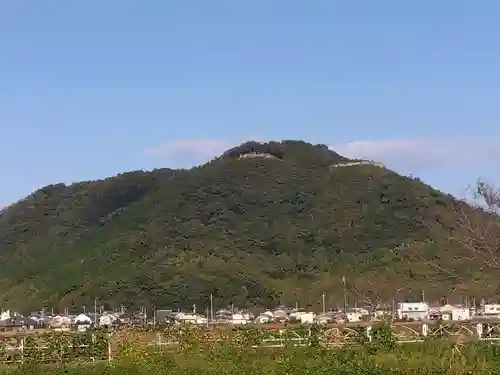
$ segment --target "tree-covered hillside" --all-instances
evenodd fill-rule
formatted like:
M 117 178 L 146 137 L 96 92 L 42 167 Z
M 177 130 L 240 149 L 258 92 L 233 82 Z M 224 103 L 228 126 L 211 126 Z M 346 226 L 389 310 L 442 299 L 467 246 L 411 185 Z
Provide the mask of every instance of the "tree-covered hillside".
M 334 168 L 330 166 L 349 161 L 322 145 L 315 146 L 299 141 L 262 143 L 250 142 L 230 150 L 207 164 L 188 170 L 157 169 L 150 172 L 125 173 L 105 180 L 82 182 L 68 186 L 61 184 L 47 186 L 6 209 L 0 216 L 0 305 L 28 309 L 47 307 L 83 306 L 96 298 L 110 305 L 150 304 L 173 307 L 204 306 L 212 292 L 217 304 L 260 305 L 299 302 L 302 306 L 320 301 L 323 291 L 332 305 L 342 294 L 341 277 L 346 275 L 350 299 L 376 298 L 391 299 L 398 293 L 413 296 L 423 288 L 436 295 L 445 295 L 455 281 L 443 278 L 438 285 L 429 285 L 430 269 L 421 261 L 407 256 L 401 248 L 402 243 L 422 243 L 422 254 L 431 259 L 448 262 L 452 258 L 442 247 L 454 225 L 450 209 L 457 204 L 453 199 L 417 180 L 403 177 L 387 169 L 369 165 Z

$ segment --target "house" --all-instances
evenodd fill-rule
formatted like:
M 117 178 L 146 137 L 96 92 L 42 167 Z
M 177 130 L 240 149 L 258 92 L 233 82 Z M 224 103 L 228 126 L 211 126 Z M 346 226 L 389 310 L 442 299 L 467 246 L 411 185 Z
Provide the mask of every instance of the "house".
M 291 312 L 288 316 L 289 321 L 294 322 L 298 322 L 302 324 L 312 324 L 314 321 L 315 313 L 309 312 L 302 310 L 296 310 Z
M 208 319 L 200 315 L 193 313 L 185 313 L 179 312 L 181 313 L 176 314 L 175 318 L 177 322 L 184 324 L 206 324 L 208 323 Z
M 147 320 L 147 314 L 141 311 L 131 312 L 130 310 L 119 315 L 117 322 L 122 324 L 129 325 L 143 325 L 145 324 Z M 98 321 L 100 318 L 100 314 L 96 319 Z
M 156 310 L 154 313 L 156 322 L 160 324 L 163 323 L 170 323 L 173 321 L 174 313 L 171 309 L 167 310 Z
M 456 306 L 452 311 L 452 319 L 450 320 L 457 321 L 466 321 L 471 319 L 471 311 L 469 308 L 459 307 L 461 306 Z
M 430 307 L 428 313 L 428 319 L 431 320 L 442 320 L 442 316 L 441 307 L 437 306 L 438 307 Z
M 4 320 L 8 319 L 12 317 L 19 316 L 21 316 L 22 315 L 14 311 L 10 310 L 3 310 L 0 315 L 0 320 Z
M 315 317 L 315 313 L 311 312 L 305 312 L 299 315 L 299 319 L 301 324 L 313 324 L 314 322 Z
M 19 331 L 32 330 L 39 327 L 38 322 L 29 318 L 20 315 L 16 315 L 0 321 L 0 329 L 7 331 Z
M 454 306 L 449 304 L 446 304 L 446 305 L 439 307 L 440 317 L 440 319 L 444 321 L 448 321 L 452 320 L 452 312 L 454 308 Z
M 84 314 L 79 314 L 73 318 L 73 323 L 78 331 L 85 331 L 90 328 L 93 322 L 91 318 L 88 316 Z
M 348 322 L 358 322 L 362 321 L 364 317 L 369 317 L 370 315 L 369 311 L 363 308 L 349 308 L 351 309 L 347 309 L 346 316 Z
M 232 312 L 228 310 L 224 309 L 220 310 L 219 310 L 215 313 L 215 317 L 214 317 L 217 323 L 225 324 L 230 323 L 232 315 Z
M 461 306 L 457 306 L 446 304 L 448 305 L 443 306 L 439 309 L 441 316 L 441 320 L 454 321 L 462 321 L 471 319 L 471 312 L 469 308 L 465 308 Z
M 405 302 L 401 303 L 398 303 L 397 316 L 398 320 L 424 320 L 428 319 L 429 305 L 425 302 Z
M 133 313 L 129 312 L 125 312 L 125 313 L 120 314 L 118 318 L 118 322 L 125 325 L 132 324 L 134 321 L 134 317 Z
M 117 319 L 117 317 L 113 314 L 104 313 L 104 314 L 99 317 L 99 326 L 108 328 L 112 326 Z
M 331 314 L 326 313 L 324 314 L 320 314 L 315 317 L 314 322 L 318 324 L 329 324 L 333 322 L 334 320 L 334 316 Z
M 300 310 L 295 310 L 291 312 L 290 312 L 288 316 L 290 321 L 300 321 L 300 316 L 306 313 L 306 311 Z
M 48 323 L 49 326 L 54 329 L 65 329 L 70 327 L 71 323 L 72 323 L 70 318 L 66 316 L 60 315 L 56 315 L 50 319 Z
M 265 312 L 261 314 L 255 319 L 256 324 L 257 323 L 260 324 L 264 324 L 272 322 L 274 319 L 274 314 L 273 314 L 270 312 Z
M 288 312 L 286 308 L 282 307 L 278 308 L 273 311 L 274 318 L 274 321 L 279 323 L 283 323 L 287 321 L 288 321 Z
M 245 313 L 235 313 L 234 315 L 233 313 L 230 322 L 231 324 L 236 325 L 244 325 L 249 324 L 251 320 L 250 315 L 251 314 Z
M 499 317 L 500 315 L 500 304 L 499 304 L 493 303 L 495 304 L 484 304 L 483 307 L 483 314 L 484 316 L 493 317 Z

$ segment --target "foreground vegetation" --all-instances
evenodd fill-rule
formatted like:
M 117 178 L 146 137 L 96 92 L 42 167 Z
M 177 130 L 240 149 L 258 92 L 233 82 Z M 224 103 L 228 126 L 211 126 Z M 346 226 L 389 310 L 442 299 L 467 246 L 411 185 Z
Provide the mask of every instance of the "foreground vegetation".
M 247 374 L 314 375 L 340 374 L 345 375 L 435 375 L 498 374 L 500 363 L 500 349 L 497 345 L 482 343 L 473 343 L 465 345 L 441 341 L 428 341 L 421 343 L 397 345 L 389 338 L 383 334 L 375 337 L 372 342 L 360 342 L 352 346 L 341 348 L 328 348 L 313 344 L 308 347 L 286 347 L 277 349 L 261 348 L 253 348 L 246 345 L 229 344 L 226 342 L 210 343 L 188 340 L 178 347 L 167 349 L 148 345 L 135 336 L 129 336 L 121 342 L 112 361 L 78 365 L 64 364 L 46 366 L 34 365 L 26 365 L 16 368 L 11 367 L 2 369 L 4 374 L 24 374 L 28 375 L 43 374 L 109 374 L 123 375 L 134 374 L 175 374 L 184 375 L 207 374 L 217 375 L 228 374 L 243 375 Z

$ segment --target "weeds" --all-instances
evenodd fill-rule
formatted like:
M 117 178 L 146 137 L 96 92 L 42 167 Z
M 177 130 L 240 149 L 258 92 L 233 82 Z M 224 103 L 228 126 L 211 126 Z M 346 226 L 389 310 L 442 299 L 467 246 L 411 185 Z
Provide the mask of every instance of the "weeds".
M 12 365 L 0 369 L 0 374 L 11 375 L 98 375 L 201 375 L 258 375 L 333 375 L 477 375 L 496 374 L 500 364 L 500 349 L 497 345 L 482 343 L 456 344 L 437 339 L 399 345 L 395 341 L 388 327 L 382 325 L 375 327 L 357 342 L 347 346 L 334 348 L 322 345 L 319 334 L 313 330 L 311 334 L 311 345 L 298 347 L 287 344 L 279 348 L 266 348 L 253 345 L 258 342 L 260 332 L 243 331 L 229 334 L 218 340 L 198 337 L 200 333 L 193 330 L 186 330 L 175 333 L 175 340 L 180 340 L 181 345 L 167 347 L 163 346 L 151 345 L 137 332 L 128 332 L 120 336 L 120 341 L 114 344 L 114 353 L 112 362 L 99 362 L 83 364 L 69 364 L 62 360 L 58 363 L 50 365 L 38 365 L 31 361 L 27 364 L 16 367 Z M 55 353 L 61 353 L 61 343 L 57 341 Z

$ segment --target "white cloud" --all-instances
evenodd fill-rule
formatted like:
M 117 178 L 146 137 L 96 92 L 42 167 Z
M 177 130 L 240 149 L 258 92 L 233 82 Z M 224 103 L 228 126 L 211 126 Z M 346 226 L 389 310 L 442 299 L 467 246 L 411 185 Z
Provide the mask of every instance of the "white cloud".
M 421 139 L 399 140 L 387 140 L 360 140 L 338 145 L 333 145 L 329 147 L 344 156 L 351 158 L 367 158 L 376 160 L 384 163 L 413 168 L 423 168 L 441 166 L 458 166 L 485 161 L 500 154 L 500 149 L 498 142 L 492 142 L 488 144 L 480 143 L 463 139 Z

